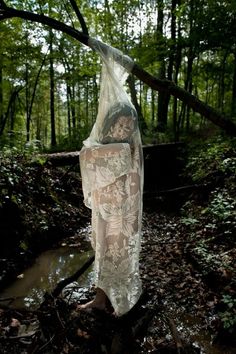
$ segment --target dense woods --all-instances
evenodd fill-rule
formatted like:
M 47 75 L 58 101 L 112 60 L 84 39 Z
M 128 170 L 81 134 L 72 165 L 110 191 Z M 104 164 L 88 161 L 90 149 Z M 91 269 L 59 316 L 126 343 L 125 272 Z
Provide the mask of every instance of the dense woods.
M 191 1 L 81 1 L 76 3 L 82 12 L 91 36 L 100 39 L 130 55 L 142 68 L 155 77 L 173 82 L 191 94 L 234 122 L 236 102 L 235 8 L 232 1 L 219 2 L 202 0 L 197 2 Z M 1 103 L 1 144 L 23 147 L 38 144 L 42 148 L 78 148 L 90 129 L 96 116 L 99 92 L 100 63 L 98 57 L 90 50 L 64 33 L 42 25 L 16 18 L 1 21 L 0 99 Z M 215 128 L 204 116 L 204 111 L 200 114 L 194 112 L 191 106 L 171 95 L 172 92 L 164 89 L 158 92 L 132 75 L 128 81 L 128 88 L 140 117 L 144 143 L 177 140 L 189 133 L 203 132 L 212 132 Z M 9 1 L 1 4 L 17 9 L 45 15 L 78 29 L 81 27 L 76 14 L 70 4 L 53 1 L 45 2 L 28 1 L 24 2 Z
M 129 331 L 136 319 L 138 324 L 132 329 L 136 340 L 134 353 L 215 353 L 234 352 L 236 344 L 236 270 L 235 266 L 236 198 L 236 6 L 235 0 L 103 0 L 50 0 L 0 1 L 0 277 L 0 284 L 4 287 L 13 281 L 44 250 L 60 243 L 72 243 L 84 253 L 88 243 L 77 231 L 90 221 L 90 213 L 83 203 L 78 153 L 96 118 L 100 88 L 101 60 L 88 46 L 88 37 L 102 41 L 130 56 L 135 64 L 126 83 L 126 88 L 138 113 L 145 157 L 144 226 L 141 259 L 141 275 L 148 294 L 148 300 L 143 300 L 142 318 L 128 317 Z M 0 351 L 11 352 L 43 352 L 102 353 L 105 346 L 108 353 L 133 353 L 123 349 L 110 351 L 114 327 L 103 339 L 103 332 L 91 340 L 96 320 L 85 318 L 83 324 L 87 329 L 79 334 L 78 324 L 71 315 L 71 308 L 59 301 L 50 299 L 38 316 L 39 332 L 32 330 L 28 343 L 20 340 L 29 334 L 22 326 L 35 320 L 35 314 L 14 312 L 3 302 L 0 307 Z M 209 347 L 185 346 L 186 342 L 179 337 L 178 330 L 182 325 L 180 318 L 183 314 L 192 316 L 199 324 L 201 331 L 210 332 Z M 12 317 L 19 320 L 17 330 L 12 323 Z M 214 349 L 213 344 L 227 346 Z M 72 329 L 73 333 L 65 333 L 65 328 Z M 53 318 L 51 324 L 47 324 L 47 317 Z M 192 325 L 191 334 L 198 329 Z M 170 344 L 169 334 L 174 338 Z M 83 290 L 88 298 L 91 294 Z

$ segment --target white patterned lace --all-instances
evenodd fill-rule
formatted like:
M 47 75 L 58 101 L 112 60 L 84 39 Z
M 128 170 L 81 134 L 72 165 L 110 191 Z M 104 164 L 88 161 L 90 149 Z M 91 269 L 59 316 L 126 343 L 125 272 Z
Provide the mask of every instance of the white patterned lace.
M 114 60 L 112 48 L 106 46 L 106 53 L 104 61 L 104 53 L 96 49 L 102 57 L 103 63 L 101 86 L 99 102 L 98 116 L 90 135 L 86 140 L 80 154 L 80 162 L 84 199 L 85 204 L 92 209 L 92 245 L 95 251 L 95 284 L 104 291 L 110 300 L 115 311 L 119 316 L 130 310 L 137 301 L 141 293 L 141 283 L 139 273 L 139 259 L 142 212 L 143 170 L 143 161 L 141 140 L 137 122 L 137 114 L 124 89 L 124 83 L 128 74 L 125 68 Z

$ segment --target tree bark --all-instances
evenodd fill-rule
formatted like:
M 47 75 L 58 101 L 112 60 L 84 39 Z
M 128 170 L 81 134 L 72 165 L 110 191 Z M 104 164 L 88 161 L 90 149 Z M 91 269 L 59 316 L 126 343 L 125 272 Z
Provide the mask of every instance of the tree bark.
M 83 33 L 87 35 L 89 34 L 88 31 L 88 29 L 85 22 L 83 17 L 79 9 L 75 0 L 69 0 L 71 5 L 75 12 L 80 23 Z
M 67 118 L 68 130 L 68 134 L 70 138 L 71 136 L 71 106 L 70 91 L 70 87 L 68 82 L 66 83 L 67 93 Z
M 51 27 L 49 30 L 49 45 L 50 51 L 49 64 L 50 84 L 50 111 L 51 131 L 51 146 L 54 147 L 56 146 L 56 140 L 55 121 L 55 88 L 54 75 L 53 56 L 53 35 Z
M 140 104 L 138 103 L 136 90 L 135 85 L 135 81 L 133 75 L 130 75 L 127 81 L 129 86 L 131 97 L 131 99 L 137 112 L 142 129 L 146 129 L 147 128 L 146 123 L 143 116 Z
M 166 130 L 167 124 L 168 108 L 169 100 L 169 96 L 168 92 L 163 91 L 159 91 L 158 96 L 157 118 L 157 130 L 163 132 Z M 161 38 L 163 37 L 164 15 L 164 9 L 163 0 L 158 0 L 157 5 L 158 6 L 157 10 L 158 14 L 157 23 L 157 36 Z M 160 67 L 158 75 L 160 79 L 165 79 L 166 77 L 166 72 L 165 57 L 162 53 L 160 60 Z M 157 51 L 159 51 L 159 48 L 157 48 Z
M 178 18 L 177 31 L 177 42 L 175 39 L 176 44 L 175 51 L 175 66 L 174 77 L 174 81 L 177 86 L 178 83 L 178 77 L 181 64 L 182 51 L 181 40 L 181 31 L 182 25 L 180 19 L 181 18 Z M 179 140 L 179 132 L 177 126 L 178 103 L 178 101 L 176 97 L 174 97 L 173 102 L 173 134 L 176 142 L 177 141 Z M 180 6 L 182 2 L 182 0 L 178 0 L 178 4 L 176 5 Z
M 29 82 L 29 66 L 28 59 L 29 58 L 26 58 L 25 69 L 25 102 L 26 110 L 25 108 L 26 114 L 26 141 L 28 142 L 30 139 L 30 124 L 29 107 L 29 97 L 30 93 Z M 27 49 L 28 47 L 28 39 L 27 41 Z M 25 53 L 29 54 L 27 52 Z M 27 54 L 27 57 L 29 56 Z M 28 52 L 28 49 L 27 50 Z
M 196 97 L 177 85 L 173 82 L 169 80 L 161 80 L 151 75 L 135 63 L 133 67 L 132 72 L 134 75 L 153 89 L 161 92 L 165 92 L 179 99 L 187 104 L 191 108 L 202 115 L 220 128 L 226 131 L 229 135 L 236 136 L 236 124 L 226 117 L 222 115 Z M 3 20 L 16 17 L 35 22 L 47 25 L 54 29 L 64 32 L 89 47 L 88 39 L 89 41 L 89 36 L 61 22 L 46 16 L 33 13 L 28 11 L 18 10 L 6 6 L 3 0 L 0 0 L 0 20 Z M 120 59 L 122 59 L 122 55 L 117 54 L 116 60 L 123 63 L 124 67 L 126 65 L 125 61 Z
M 43 59 L 37 74 L 35 81 L 33 90 L 31 100 L 30 102 L 28 115 L 29 117 L 29 122 L 30 124 L 32 112 L 34 100 L 35 99 L 36 91 L 40 76 L 41 72 L 46 60 L 48 53 L 46 53 Z
M 187 66 L 185 82 L 185 90 L 190 93 L 192 93 L 192 72 L 194 57 L 194 50 L 192 45 L 190 45 L 187 62 Z M 177 129 L 179 134 L 180 132 L 180 128 L 184 128 L 185 118 L 186 120 L 186 132 L 188 129 L 190 124 L 189 119 L 189 109 L 187 109 L 187 115 L 186 112 L 186 103 L 183 103 L 182 106 L 180 115 L 177 123 Z
M 3 112 L 3 56 L 1 52 L 0 55 L 0 125 L 1 125 L 4 119 Z
M 8 106 L 5 114 L 3 114 L 3 120 L 1 121 L 0 130 L 0 136 L 2 135 L 7 122 L 7 120 L 9 116 L 11 109 L 12 105 L 14 105 L 14 101 L 16 100 L 18 93 L 25 87 L 17 87 L 19 88 L 15 88 L 11 94 L 8 104 Z
M 236 52 L 234 52 L 234 61 L 233 76 L 232 91 L 231 108 L 231 116 L 234 117 L 236 116 Z

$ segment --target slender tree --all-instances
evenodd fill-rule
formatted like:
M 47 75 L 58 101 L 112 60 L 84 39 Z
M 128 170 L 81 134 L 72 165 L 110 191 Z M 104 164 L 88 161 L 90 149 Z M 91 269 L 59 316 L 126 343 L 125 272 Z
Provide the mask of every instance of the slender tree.
M 49 59 L 49 66 L 50 86 L 50 112 L 51 132 L 51 146 L 54 147 L 56 146 L 56 137 L 55 118 L 55 83 L 54 79 L 55 75 L 54 72 L 53 49 L 53 33 L 51 27 L 49 30 L 49 52 L 50 50 Z

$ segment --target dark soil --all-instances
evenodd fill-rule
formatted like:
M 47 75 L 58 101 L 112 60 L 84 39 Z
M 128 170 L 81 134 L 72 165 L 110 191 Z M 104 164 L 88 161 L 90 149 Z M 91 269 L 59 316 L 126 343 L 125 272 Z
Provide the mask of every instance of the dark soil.
M 235 333 L 236 304 L 235 271 L 235 220 L 228 218 L 219 223 L 206 212 L 200 212 L 211 192 L 207 196 L 198 191 L 190 196 L 169 193 L 146 203 L 143 221 L 143 235 L 140 262 L 144 293 L 136 307 L 122 318 L 118 319 L 111 315 L 95 311 L 91 313 L 74 313 L 75 303 L 59 296 L 53 297 L 49 294 L 45 294 L 45 300 L 37 311 L 32 311 L 11 309 L 7 306 L 1 306 L 0 315 L 0 353 L 109 353 L 113 354 L 120 353 L 183 353 L 232 354 L 236 351 Z M 25 162 L 17 161 L 19 170 L 16 175 L 11 168 L 14 161 L 10 161 L 7 172 L 14 176 L 13 181 L 2 178 L 3 190 L 0 211 L 3 239 L 3 247 L 0 252 L 1 282 L 2 287 L 9 283 L 31 263 L 37 254 L 43 250 L 68 240 L 90 220 L 90 212 L 83 206 L 81 183 L 77 172 L 38 164 L 25 166 Z M 81 295 L 81 302 L 91 299 L 94 294 L 92 289 L 77 289 Z M 74 242 L 82 244 L 84 240 L 73 238 Z
M 48 296 L 40 308 L 36 312 L 2 309 L 1 316 L 1 328 L 0 347 L 2 353 L 20 353 L 24 352 L 29 353 L 37 352 L 42 353 L 103 353 L 102 348 L 106 348 L 106 353 L 178 353 L 178 349 L 185 353 L 198 353 L 206 351 L 206 353 L 232 353 L 230 347 L 236 346 L 235 337 L 228 335 L 222 339 L 222 326 L 217 314 L 221 299 L 220 293 L 208 283 L 205 274 L 195 267 L 189 259 L 189 247 L 194 251 L 195 242 L 190 239 L 185 225 L 181 221 L 181 217 L 176 215 L 144 212 L 142 249 L 140 261 L 143 284 L 145 290 L 143 298 L 133 312 L 117 321 L 113 316 L 98 312 L 75 314 L 73 301 L 69 304 L 60 297 L 54 298 Z M 209 342 L 210 351 L 203 347 L 199 335 L 200 330 L 206 333 L 214 343 L 213 347 Z M 81 302 L 91 299 L 94 294 L 92 289 L 81 289 Z M 223 284 L 230 287 L 232 278 Z M 118 349 L 121 351 L 111 351 L 112 346 Z M 218 285 L 223 281 L 219 278 Z M 192 320 L 192 326 L 187 323 Z M 126 336 L 131 331 L 132 335 Z

